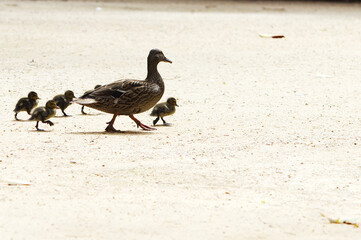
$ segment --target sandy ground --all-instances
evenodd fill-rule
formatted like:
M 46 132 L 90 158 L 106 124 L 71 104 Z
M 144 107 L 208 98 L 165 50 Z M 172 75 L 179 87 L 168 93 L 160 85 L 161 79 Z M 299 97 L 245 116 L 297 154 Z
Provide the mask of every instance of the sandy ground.
M 218 2 L 135 2 L 129 3 L 0 1 L 1 126 L 0 239 L 303 239 L 356 239 L 361 237 L 359 228 L 343 224 L 331 224 L 322 215 L 349 218 L 361 223 L 361 150 L 361 77 L 361 5 L 320 3 Z M 91 115 L 80 115 L 80 106 L 72 105 L 66 111 L 73 116 L 64 119 L 59 111 L 53 127 L 41 125 L 47 131 L 35 132 L 35 122 L 17 122 L 13 120 L 13 109 L 17 100 L 33 89 L 41 96 L 40 106 L 55 95 L 72 88 L 77 96 L 97 85 L 124 78 L 144 79 L 146 74 L 146 58 L 151 48 L 160 48 L 174 64 L 160 63 L 159 70 L 167 86 L 163 99 L 172 96 L 178 98 L 180 106 L 174 116 L 165 118 L 174 125 L 169 127 L 159 126 L 157 131 L 147 132 L 138 129 L 126 115 L 118 118 L 114 126 L 127 132 L 119 134 L 104 134 L 104 128 L 112 116 L 86 108 Z M 8 186 L 9 178 L 30 182 L 31 186 Z M 257 33 L 286 35 L 286 39 L 261 38 Z M 147 111 L 137 117 L 150 125 L 153 119 Z M 19 118 L 28 119 L 27 113 L 19 113 Z

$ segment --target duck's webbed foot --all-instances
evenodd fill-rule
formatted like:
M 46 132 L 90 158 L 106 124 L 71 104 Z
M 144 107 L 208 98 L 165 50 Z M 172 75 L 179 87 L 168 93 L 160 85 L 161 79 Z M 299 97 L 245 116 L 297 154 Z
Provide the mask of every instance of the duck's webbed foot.
M 140 127 L 144 130 L 149 131 L 156 130 L 156 128 L 153 128 L 141 123 L 141 122 L 132 115 L 129 115 L 129 116 L 137 125 L 137 127 Z
M 113 127 L 114 126 L 110 124 L 106 127 L 105 131 L 108 132 L 123 132 L 120 130 L 118 130 Z
M 118 130 L 113 127 L 114 122 L 118 114 L 116 114 L 118 113 L 114 114 L 112 120 L 106 123 L 108 124 L 108 125 L 105 130 L 107 132 L 123 132 L 119 130 Z

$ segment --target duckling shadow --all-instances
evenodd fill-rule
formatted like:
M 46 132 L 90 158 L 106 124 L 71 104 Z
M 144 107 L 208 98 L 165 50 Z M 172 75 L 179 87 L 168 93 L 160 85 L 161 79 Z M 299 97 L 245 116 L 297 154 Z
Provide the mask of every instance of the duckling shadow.
M 111 132 L 102 131 L 96 132 L 98 131 L 94 131 L 92 132 L 68 132 L 68 134 L 81 135 L 145 135 L 152 134 L 152 132 L 150 131 L 129 131 Z
M 30 120 L 26 119 L 21 119 L 17 120 L 13 119 L 12 122 L 27 122 Z
M 101 113 L 88 113 L 86 114 L 76 114 L 76 116 L 85 116 L 83 117 L 90 116 L 96 116 L 105 115 Z
M 29 132 L 38 133 L 49 133 L 54 131 L 52 130 L 46 130 L 43 129 L 39 130 L 29 130 Z

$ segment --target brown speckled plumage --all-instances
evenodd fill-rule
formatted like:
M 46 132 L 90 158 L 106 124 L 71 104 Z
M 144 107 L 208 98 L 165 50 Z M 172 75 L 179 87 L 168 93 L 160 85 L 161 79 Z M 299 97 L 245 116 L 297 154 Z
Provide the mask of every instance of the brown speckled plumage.
M 154 106 L 161 98 L 164 92 L 164 82 L 157 69 L 158 63 L 162 61 L 171 63 L 171 61 L 167 59 L 161 51 L 157 49 L 150 50 L 148 57 L 148 73 L 145 80 L 134 80 L 130 79 L 120 80 L 100 87 L 84 95 L 75 101 L 76 102 L 82 105 L 96 109 L 107 113 L 114 114 L 113 118 L 106 129 L 106 131 L 116 131 L 112 126 L 117 115 L 129 115 L 136 123 L 140 127 L 145 130 L 155 130 L 143 124 L 138 120 L 134 118 L 133 114 L 137 114 L 148 110 Z

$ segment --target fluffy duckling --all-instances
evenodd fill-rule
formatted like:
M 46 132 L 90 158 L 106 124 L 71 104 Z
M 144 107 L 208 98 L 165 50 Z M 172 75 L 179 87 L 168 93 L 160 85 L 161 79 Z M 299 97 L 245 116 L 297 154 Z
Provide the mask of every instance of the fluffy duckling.
M 17 115 L 20 111 L 26 111 L 29 115 L 31 114 L 31 110 L 37 106 L 38 104 L 38 100 L 39 98 L 37 93 L 33 91 L 31 91 L 30 93 L 29 91 L 28 97 L 26 97 L 19 99 L 16 105 L 14 110 L 15 114 L 15 119 L 18 120 Z
M 176 109 L 175 107 L 178 106 L 175 98 L 171 97 L 169 98 L 168 98 L 166 102 L 163 102 L 156 105 L 153 109 L 150 115 L 152 116 L 156 116 L 157 118 L 153 121 L 153 125 L 157 125 L 156 124 L 159 120 L 160 117 L 165 125 L 169 125 L 168 124 L 163 118 L 163 117 L 171 115 L 175 113 Z
M 82 106 L 81 111 L 82 114 L 88 114 L 85 112 L 84 111 L 85 106 Z M 91 92 L 92 91 L 94 90 L 90 90 L 86 91 L 83 95 L 85 95 Z M 98 88 L 101 87 L 101 85 L 97 85 L 93 88 L 96 89 Z
M 39 107 L 34 110 L 29 120 L 36 121 L 37 121 L 36 126 L 35 126 L 38 131 L 42 131 L 43 130 L 38 128 L 39 121 L 41 121 L 43 123 L 50 124 L 48 125 L 52 126 L 55 124 L 49 120 L 48 119 L 55 116 L 56 112 L 56 108 L 59 108 L 54 100 L 49 100 L 46 104 L 46 106 L 44 107 Z
M 75 100 L 76 103 L 102 111 L 108 113 L 113 114 L 113 118 L 108 124 L 105 130 L 108 132 L 120 132 L 113 127 L 115 120 L 118 115 L 127 115 L 136 123 L 137 127 L 140 127 L 144 130 L 157 130 L 142 123 L 132 115 L 147 111 L 155 105 L 161 98 L 164 92 L 164 83 L 162 78 L 157 69 L 158 63 L 161 62 L 167 62 L 171 63 L 173 62 L 166 58 L 161 50 L 156 49 L 152 49 L 149 54 L 147 60 L 148 69 L 146 80 L 129 80 L 131 79 L 120 80 L 100 87 L 88 93 Z
M 75 99 L 74 92 L 70 90 L 68 90 L 63 94 L 61 94 L 54 97 L 53 99 L 56 103 L 57 105 L 61 110 L 64 115 L 65 116 L 69 116 L 63 111 L 71 104 L 74 97 Z

